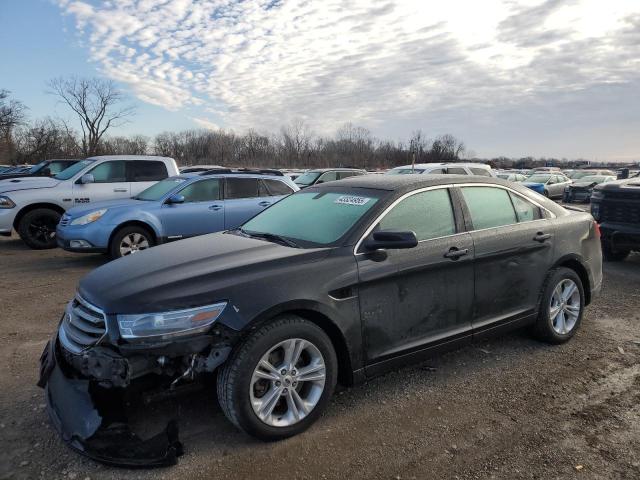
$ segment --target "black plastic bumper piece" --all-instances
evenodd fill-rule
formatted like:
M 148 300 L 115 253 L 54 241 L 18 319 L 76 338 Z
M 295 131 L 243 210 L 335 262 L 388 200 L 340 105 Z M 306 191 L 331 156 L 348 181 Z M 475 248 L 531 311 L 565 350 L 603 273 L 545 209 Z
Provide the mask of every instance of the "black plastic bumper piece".
M 41 358 L 39 386 L 45 388 L 47 408 L 52 424 L 65 442 L 74 450 L 99 462 L 114 466 L 134 468 L 164 467 L 174 465 L 183 452 L 183 447 L 178 438 L 178 426 L 174 420 L 170 421 L 164 430 L 151 438 L 143 440 L 132 431 L 126 421 L 120 389 L 103 389 L 94 385 L 91 381 L 72 377 L 66 374 L 58 361 L 55 341 L 50 341 L 45 348 Z

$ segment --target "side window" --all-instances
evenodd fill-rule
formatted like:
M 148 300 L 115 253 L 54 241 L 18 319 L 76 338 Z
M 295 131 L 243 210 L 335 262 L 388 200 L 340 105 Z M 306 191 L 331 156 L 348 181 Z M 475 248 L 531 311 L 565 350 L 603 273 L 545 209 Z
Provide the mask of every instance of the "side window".
M 557 177 L 553 175 L 549 177 L 548 183 L 549 185 L 557 183 Z
M 283 182 L 278 180 L 268 179 L 264 179 L 260 181 L 266 185 L 267 195 L 274 196 L 290 195 L 294 190 Z
M 456 233 L 454 215 L 448 190 L 443 188 L 414 194 L 398 203 L 380 222 L 379 229 L 388 230 L 413 231 L 419 241 L 450 235 Z
M 467 173 L 465 169 L 460 167 L 450 167 L 447 169 L 447 173 L 450 174 L 467 175 Z
M 337 179 L 342 179 L 347 178 L 353 176 L 357 174 L 357 172 L 348 171 L 344 171 L 342 172 L 338 172 Z
M 463 187 L 461 190 L 471 216 L 474 230 L 503 226 L 517 223 L 516 214 L 512 205 L 509 194 L 506 190 L 492 187 Z
M 509 193 L 514 206 L 517 216 L 518 222 L 524 222 L 541 219 L 540 209 L 536 206 L 523 198 L 510 192 Z
M 132 175 L 131 177 L 133 182 L 145 182 L 162 180 L 168 177 L 168 174 L 166 166 L 163 162 L 155 161 L 146 161 L 138 160 L 130 163 L 132 170 Z
M 100 164 L 88 172 L 94 176 L 95 183 L 106 183 L 127 182 L 126 169 L 126 161 L 108 161 Z
M 470 167 L 471 172 L 475 175 L 490 177 L 491 177 L 491 175 L 488 170 L 481 168 L 474 167 Z
M 318 179 L 316 183 L 322 183 L 332 181 L 334 181 L 338 179 L 337 174 L 338 173 L 334 171 L 332 172 L 327 172 L 321 175 L 319 179 Z
M 226 178 L 225 189 L 225 198 L 228 199 L 254 198 L 259 196 L 258 189 L 258 179 L 254 178 L 242 178 L 230 177 Z
M 185 203 L 200 202 L 220 200 L 220 179 L 209 179 L 204 180 L 198 181 L 187 186 L 180 191 L 179 194 L 184 196 L 185 200 Z
M 446 173 L 444 169 L 442 168 L 438 168 L 431 170 L 427 173 L 432 174 L 442 174 Z

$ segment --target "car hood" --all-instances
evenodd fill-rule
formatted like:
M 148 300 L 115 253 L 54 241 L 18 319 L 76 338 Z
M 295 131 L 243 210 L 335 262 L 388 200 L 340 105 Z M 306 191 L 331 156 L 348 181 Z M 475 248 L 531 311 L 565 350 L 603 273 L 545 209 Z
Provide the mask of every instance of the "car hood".
M 0 179 L 0 192 L 6 192 L 30 189 L 51 188 L 57 186 L 60 182 L 60 181 L 50 177 L 27 177 L 23 178 L 4 179 L 4 180 Z
M 156 203 L 131 199 L 117 199 L 107 201 L 95 202 L 85 205 L 74 207 L 66 211 L 66 213 L 69 217 L 74 218 L 102 209 L 130 208 L 136 206 L 141 206 Z
M 159 246 L 109 263 L 91 272 L 80 281 L 79 290 L 81 296 L 108 314 L 121 313 L 145 313 L 187 308 L 205 305 L 242 296 L 255 295 L 260 292 L 247 292 L 242 285 L 257 278 L 268 283 L 270 273 L 320 260 L 331 253 L 330 248 L 312 249 L 293 248 L 257 239 L 226 233 L 215 233 Z

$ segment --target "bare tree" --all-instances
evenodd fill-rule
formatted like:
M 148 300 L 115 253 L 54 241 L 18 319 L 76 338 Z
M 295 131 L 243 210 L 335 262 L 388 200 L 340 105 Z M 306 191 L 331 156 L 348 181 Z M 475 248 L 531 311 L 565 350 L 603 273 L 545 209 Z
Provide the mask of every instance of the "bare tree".
M 128 117 L 135 113 L 132 106 L 120 106 L 124 99 L 123 93 L 117 89 L 113 81 L 94 78 L 88 79 L 70 77 L 53 79 L 48 84 L 51 94 L 58 96 L 78 117 L 82 133 L 82 146 L 84 155 L 89 156 L 98 153 L 100 140 L 110 128 L 119 126 L 126 122 Z
M 42 120 L 37 120 L 30 125 L 16 129 L 14 136 L 17 152 L 17 158 L 20 162 L 33 163 L 46 159 L 57 158 L 75 158 L 82 155 L 81 149 L 77 142 L 75 133 L 67 129 L 63 123 L 50 118 L 46 118 Z
M 14 128 L 20 125 L 24 122 L 26 107 L 20 101 L 9 98 L 10 93 L 8 90 L 0 89 L 0 160 L 5 161 L 13 161 L 15 146 L 12 136 L 12 132 Z

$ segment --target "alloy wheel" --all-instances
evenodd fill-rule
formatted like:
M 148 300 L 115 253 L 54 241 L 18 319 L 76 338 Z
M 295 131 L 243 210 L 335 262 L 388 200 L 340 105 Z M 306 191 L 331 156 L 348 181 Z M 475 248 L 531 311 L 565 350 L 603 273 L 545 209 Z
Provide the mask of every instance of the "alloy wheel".
M 549 317 L 551 320 L 554 331 L 561 335 L 565 335 L 572 331 L 577 322 L 581 312 L 581 300 L 579 288 L 573 280 L 569 279 L 562 279 L 555 288 L 551 297 L 549 308 Z
M 119 250 L 121 256 L 131 255 L 139 251 L 144 250 L 150 247 L 148 239 L 143 235 L 139 233 L 132 233 L 125 236 L 120 243 Z
M 280 342 L 268 350 L 262 357 L 255 368 L 250 383 L 250 400 L 254 412 L 261 421 L 268 425 L 278 427 L 287 427 L 298 423 L 310 413 L 320 400 L 325 387 L 326 370 L 325 361 L 319 349 L 308 340 L 293 338 Z

